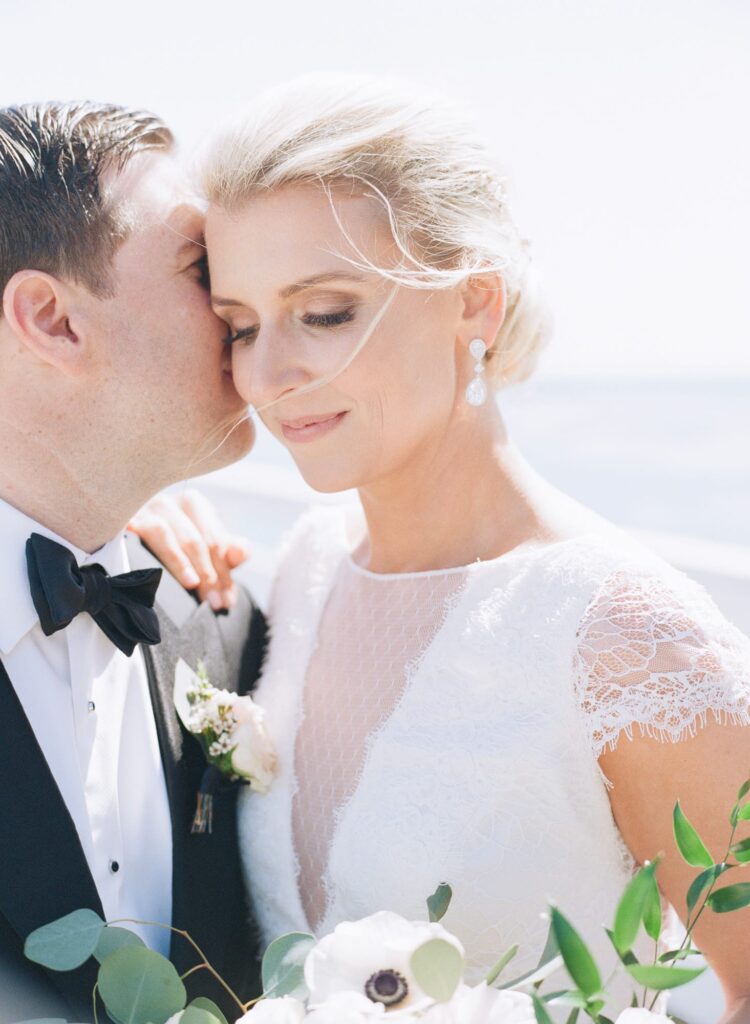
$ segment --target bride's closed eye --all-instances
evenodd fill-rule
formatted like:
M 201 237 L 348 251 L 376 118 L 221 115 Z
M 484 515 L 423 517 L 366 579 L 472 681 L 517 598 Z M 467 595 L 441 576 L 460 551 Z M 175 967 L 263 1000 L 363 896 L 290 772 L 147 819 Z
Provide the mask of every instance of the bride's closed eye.
M 323 313 L 308 313 L 301 317 L 302 324 L 309 327 L 328 329 L 337 327 L 354 320 L 355 314 L 354 306 L 339 311 Z M 250 343 L 255 340 L 258 330 L 258 324 L 239 329 L 233 333 L 229 333 L 223 340 L 226 345 L 231 345 L 239 341 Z

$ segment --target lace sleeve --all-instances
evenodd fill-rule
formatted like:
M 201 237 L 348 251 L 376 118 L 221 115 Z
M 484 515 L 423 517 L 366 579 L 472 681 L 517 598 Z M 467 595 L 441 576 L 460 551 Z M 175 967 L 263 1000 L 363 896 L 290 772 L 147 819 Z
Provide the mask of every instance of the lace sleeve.
M 710 710 L 718 721 L 750 725 L 750 639 L 726 620 L 704 588 L 675 569 L 664 575 L 652 571 L 621 569 L 609 575 L 587 608 L 578 628 L 574 668 L 577 693 L 597 759 L 607 747 L 613 749 L 622 730 L 630 737 L 636 723 L 643 734 L 674 742 L 694 733 L 698 723 L 704 723 Z

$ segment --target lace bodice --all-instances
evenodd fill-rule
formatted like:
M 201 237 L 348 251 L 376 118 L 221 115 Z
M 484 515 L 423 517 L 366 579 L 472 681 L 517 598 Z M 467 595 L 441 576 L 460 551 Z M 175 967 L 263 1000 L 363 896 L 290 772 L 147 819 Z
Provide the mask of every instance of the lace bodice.
M 379 575 L 362 570 L 350 559 L 346 514 L 339 509 L 313 510 L 298 524 L 287 546 L 269 606 L 272 636 L 266 667 L 257 692 L 279 751 L 280 774 L 268 795 L 243 794 L 240 815 L 243 860 L 262 929 L 268 941 L 289 930 L 330 931 L 338 921 L 389 908 L 416 919 L 424 916 L 424 899 L 442 881 L 451 882 L 455 896 L 446 923 L 465 943 L 471 975 L 477 980 L 511 944 L 519 943 L 518 973 L 537 963 L 547 928 L 541 916 L 550 898 L 571 915 L 607 966 L 612 958 L 601 925 L 609 920 L 634 865 L 614 823 L 598 756 L 634 725 L 661 739 L 680 740 L 710 710 L 718 719 L 750 724 L 750 641 L 724 619 L 703 588 L 616 530 L 543 545 L 523 545 L 494 560 L 434 573 Z

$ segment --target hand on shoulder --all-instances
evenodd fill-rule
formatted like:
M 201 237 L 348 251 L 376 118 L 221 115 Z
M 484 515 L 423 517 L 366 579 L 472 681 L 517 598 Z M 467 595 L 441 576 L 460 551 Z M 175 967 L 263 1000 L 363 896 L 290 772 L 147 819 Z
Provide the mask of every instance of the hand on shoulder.
M 128 528 L 137 535 L 187 590 L 194 591 L 201 601 L 207 600 L 215 611 L 232 608 L 236 603 L 238 591 L 230 573 L 249 558 L 248 545 L 244 539 L 231 534 L 220 518 L 216 509 L 206 497 L 194 488 L 177 495 L 163 493 L 150 500 L 130 521 Z

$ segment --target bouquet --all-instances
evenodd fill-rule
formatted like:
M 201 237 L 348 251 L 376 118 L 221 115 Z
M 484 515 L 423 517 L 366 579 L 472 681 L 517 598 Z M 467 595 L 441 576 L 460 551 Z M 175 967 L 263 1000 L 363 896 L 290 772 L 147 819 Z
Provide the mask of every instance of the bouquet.
M 657 944 L 661 934 L 661 902 L 656 879 L 660 857 L 645 865 L 633 876 L 619 902 L 609 934 L 617 971 L 626 973 L 635 984 L 631 1006 L 609 1007 L 605 977 L 574 925 L 556 906 L 549 907 L 549 936 L 538 967 L 529 974 L 505 980 L 517 946 L 505 952 L 478 986 L 464 983 L 464 951 L 460 941 L 441 925 L 453 893 L 444 883 L 427 899 L 426 921 L 412 922 L 385 910 L 355 922 L 345 922 L 318 942 L 309 934 L 293 933 L 278 938 L 267 948 L 262 965 L 263 995 L 246 1004 L 224 982 L 187 933 L 179 932 L 196 950 L 197 961 L 187 974 L 205 970 L 219 980 L 236 1005 L 236 1021 L 248 1024 L 363 1024 L 385 1018 L 429 1024 L 550 1024 L 560 1012 L 572 1024 L 582 1015 L 596 1024 L 667 1024 L 668 1017 L 654 1011 L 661 992 L 690 982 L 706 968 L 685 966 L 682 961 L 698 952 L 691 941 L 695 925 L 704 913 L 729 913 L 750 905 L 750 881 L 718 886 L 719 878 L 750 863 L 750 838 L 735 839 L 740 823 L 750 820 L 750 778 L 741 787 L 728 817 L 731 829 L 724 857 L 716 862 L 677 802 L 673 816 L 674 835 L 681 857 L 698 871 L 686 895 L 686 932 L 679 947 L 659 954 L 658 944 L 652 963 L 639 962 L 633 948 L 642 929 Z M 144 1024 L 229 1024 L 219 1008 L 205 997 L 188 1002 L 182 978 L 168 959 L 149 949 L 121 922 L 104 922 L 93 910 L 81 909 L 35 931 L 26 939 L 26 957 L 52 970 L 73 970 L 93 956 L 99 961 L 98 981 L 92 994 L 93 1019 L 97 1022 L 101 1003 L 112 1021 Z M 545 992 L 550 977 L 563 968 L 570 982 Z

